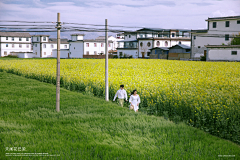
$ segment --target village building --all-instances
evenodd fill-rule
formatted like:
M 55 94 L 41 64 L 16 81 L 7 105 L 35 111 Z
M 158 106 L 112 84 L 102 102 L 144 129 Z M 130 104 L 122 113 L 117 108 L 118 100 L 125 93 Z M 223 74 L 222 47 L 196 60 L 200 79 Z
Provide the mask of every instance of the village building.
M 169 52 L 168 59 L 171 60 L 186 60 L 190 59 L 190 55 L 191 47 L 186 45 L 180 44 L 178 44 L 169 48 Z
M 56 50 L 57 48 L 57 39 L 55 38 L 49 38 L 49 35 L 33 35 L 32 38 L 33 52 L 35 55 L 35 57 L 45 58 L 48 57 L 54 57 L 53 54 L 53 50 Z M 61 39 L 60 42 L 60 49 L 63 49 L 68 50 L 69 48 L 69 44 L 67 39 Z
M 222 17 L 210 18 L 206 19 L 208 28 L 204 30 L 192 30 L 191 41 L 192 41 L 191 46 L 191 59 L 200 59 L 201 56 L 206 56 L 207 52 L 207 46 L 215 45 L 213 46 L 223 45 L 229 45 L 233 36 L 238 34 L 240 31 L 240 16 L 232 16 L 228 17 Z M 224 48 L 226 47 L 221 47 Z
M 71 40 L 68 41 L 69 45 L 69 49 L 61 49 L 60 52 L 60 57 L 63 58 L 85 58 L 90 55 L 104 55 L 105 53 L 105 36 L 100 36 L 95 39 L 84 39 L 84 34 L 72 34 L 71 36 Z M 115 37 L 111 36 L 109 36 L 108 39 L 108 52 L 114 53 L 114 52 L 116 49 L 118 44 L 117 41 L 118 41 Z M 53 57 L 55 57 L 57 56 L 57 52 L 56 48 L 53 52 Z
M 149 58 L 152 59 L 168 59 L 168 55 L 169 51 L 168 47 L 156 47 L 151 49 L 150 48 L 151 53 Z
M 32 53 L 31 46 L 31 35 L 28 33 L 9 32 L 0 32 L 0 56 L 2 57 L 10 55 L 11 53 L 15 53 L 15 55 L 17 55 L 23 53 Z
M 205 45 L 205 46 L 207 49 L 206 60 L 209 61 L 240 61 L 240 45 Z
M 118 56 L 124 55 L 131 56 L 134 58 L 149 58 L 151 51 L 150 49 L 157 47 L 171 47 L 177 44 L 182 44 L 190 46 L 191 44 L 191 38 L 190 30 L 178 29 L 171 29 L 151 28 L 145 28 L 132 32 L 124 32 L 124 40 L 119 42 L 118 49 L 117 47 L 118 52 Z

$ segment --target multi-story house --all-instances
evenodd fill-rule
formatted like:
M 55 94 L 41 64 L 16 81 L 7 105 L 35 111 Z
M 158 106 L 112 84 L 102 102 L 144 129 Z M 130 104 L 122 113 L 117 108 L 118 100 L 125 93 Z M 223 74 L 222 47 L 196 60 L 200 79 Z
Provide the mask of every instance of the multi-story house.
M 94 55 L 105 54 L 105 37 L 101 36 L 96 38 L 97 39 L 89 39 L 83 40 L 84 34 L 72 34 L 71 36 L 71 40 L 67 41 L 69 42 L 69 48 L 70 58 L 83 58 L 83 55 Z M 108 39 L 108 51 L 116 49 L 115 48 L 115 45 L 118 43 L 114 43 L 115 38 L 111 36 L 109 36 Z
M 57 39 L 55 38 L 49 38 L 49 35 L 33 35 L 32 38 L 33 52 L 35 55 L 35 57 L 41 57 L 39 58 L 49 57 L 53 57 L 53 53 L 52 53 L 54 49 L 57 49 Z M 60 49 L 69 49 L 69 44 L 67 39 L 61 39 L 60 42 Z
M 0 32 L 0 55 L 1 57 L 9 55 L 9 54 L 14 52 L 16 54 L 24 52 L 31 52 L 31 35 L 28 33 L 9 32 Z
M 232 37 L 240 32 L 240 16 L 231 16 L 229 17 L 220 17 L 210 18 L 206 19 L 208 28 L 204 30 L 192 30 L 191 41 L 192 41 L 191 46 L 191 58 L 194 59 L 200 58 L 200 56 L 206 56 L 207 52 L 207 47 L 204 46 L 215 45 L 226 45 L 230 44 L 231 40 Z
M 150 48 L 151 49 L 157 47 L 171 47 L 177 44 L 182 44 L 190 46 L 191 42 L 190 34 L 190 30 L 176 29 L 171 29 L 151 28 L 144 28 L 133 32 L 125 32 L 124 35 L 124 40 L 119 42 L 118 49 L 117 47 L 118 52 L 118 56 L 124 56 L 124 54 L 128 56 L 132 56 L 134 58 L 148 58 L 151 52 Z

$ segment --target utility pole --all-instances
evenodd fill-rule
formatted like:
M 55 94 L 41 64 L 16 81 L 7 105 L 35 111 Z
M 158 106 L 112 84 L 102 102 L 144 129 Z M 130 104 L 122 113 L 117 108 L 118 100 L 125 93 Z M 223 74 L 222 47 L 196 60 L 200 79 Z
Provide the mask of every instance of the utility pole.
M 56 111 L 59 112 L 60 110 L 60 32 L 61 26 L 60 17 L 60 13 L 57 13 L 57 27 L 56 25 L 57 31 L 57 69 L 56 78 L 57 76 L 56 81 Z
M 105 100 L 108 101 L 109 101 L 109 95 L 108 80 L 108 34 L 107 29 L 108 31 L 107 23 L 107 19 L 105 19 Z

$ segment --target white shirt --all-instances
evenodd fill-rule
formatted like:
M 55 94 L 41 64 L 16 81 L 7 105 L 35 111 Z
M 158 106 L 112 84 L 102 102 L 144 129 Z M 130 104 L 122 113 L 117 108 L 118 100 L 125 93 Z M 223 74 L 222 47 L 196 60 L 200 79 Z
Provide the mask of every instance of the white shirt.
M 125 90 L 123 89 L 121 90 L 120 88 L 115 95 L 113 100 L 114 102 L 117 96 L 119 99 L 124 99 L 124 97 L 127 101 L 127 94 Z
M 131 103 L 134 105 L 136 105 L 140 103 L 141 102 L 140 99 L 139 95 L 133 96 L 135 95 L 131 95 L 129 101 Z

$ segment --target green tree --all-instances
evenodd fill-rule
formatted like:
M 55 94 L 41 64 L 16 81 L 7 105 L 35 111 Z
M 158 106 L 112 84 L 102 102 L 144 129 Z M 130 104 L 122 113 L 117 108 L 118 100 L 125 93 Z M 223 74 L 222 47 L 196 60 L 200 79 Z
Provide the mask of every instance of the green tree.
M 240 31 L 239 34 L 234 36 L 234 38 L 232 39 L 230 44 L 233 45 L 240 45 Z

